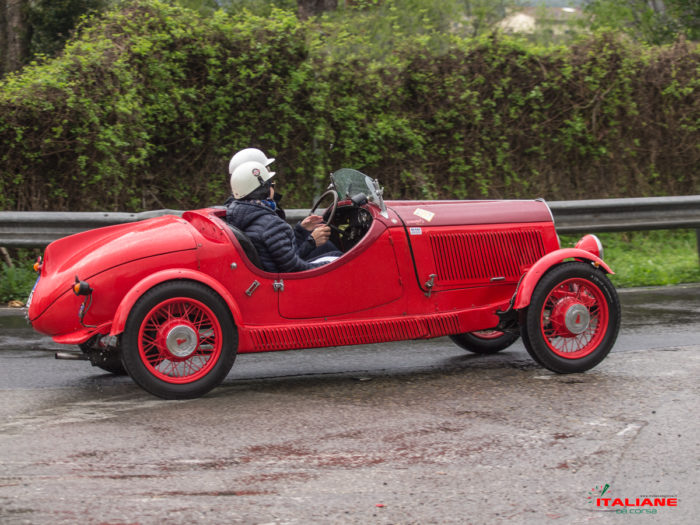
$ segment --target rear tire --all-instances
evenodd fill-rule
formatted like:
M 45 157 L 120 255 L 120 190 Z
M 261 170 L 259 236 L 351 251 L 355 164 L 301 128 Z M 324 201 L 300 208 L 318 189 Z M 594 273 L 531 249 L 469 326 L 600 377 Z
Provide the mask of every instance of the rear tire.
M 225 378 L 233 365 L 237 351 L 237 333 L 229 310 L 225 302 L 209 288 L 199 283 L 181 280 L 163 283 L 146 292 L 136 303 L 129 314 L 122 339 L 122 359 L 127 372 L 139 386 L 156 396 L 167 399 L 188 399 L 202 396 L 220 384 Z
M 483 330 L 474 332 L 458 334 L 449 336 L 453 342 L 462 348 L 468 351 L 479 354 L 494 354 L 510 346 L 519 338 L 519 334 L 494 330 Z
M 619 331 L 621 316 L 620 303 L 615 289 L 603 272 L 584 262 L 569 262 L 556 267 L 543 276 L 534 291 L 526 313 L 522 333 L 528 351 L 539 364 L 557 373 L 579 373 L 593 368 L 605 358 L 614 344 Z

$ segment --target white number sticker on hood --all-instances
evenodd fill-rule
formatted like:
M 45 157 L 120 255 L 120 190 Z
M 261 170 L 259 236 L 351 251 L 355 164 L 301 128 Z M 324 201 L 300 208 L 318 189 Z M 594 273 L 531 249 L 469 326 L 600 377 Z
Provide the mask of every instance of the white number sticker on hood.
M 435 215 L 433 212 L 419 208 L 418 208 L 412 213 L 415 215 L 423 219 L 428 222 L 432 221 Z

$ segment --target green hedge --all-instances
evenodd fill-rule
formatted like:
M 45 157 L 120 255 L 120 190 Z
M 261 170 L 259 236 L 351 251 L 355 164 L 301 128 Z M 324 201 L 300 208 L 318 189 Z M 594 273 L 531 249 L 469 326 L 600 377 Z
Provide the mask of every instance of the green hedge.
M 313 22 L 300 22 L 293 13 L 277 10 L 264 19 L 245 12 L 233 17 L 220 12 L 207 19 L 161 2 L 141 0 L 85 23 L 60 57 L 28 68 L 0 84 L 0 208 L 22 210 L 139 210 L 166 207 L 183 209 L 221 203 L 227 195 L 227 161 L 235 150 L 255 145 L 274 155 L 288 206 L 309 206 L 310 196 L 325 187 L 329 170 L 352 166 L 382 180 L 390 198 L 530 198 L 567 199 L 700 193 L 700 53 L 696 45 L 682 42 L 667 48 L 641 48 L 609 35 L 595 35 L 573 48 L 539 50 L 500 35 L 473 41 L 455 40 L 448 49 L 434 50 L 424 38 L 406 39 L 385 63 L 329 52 L 323 34 Z
M 700 81 L 698 76 L 700 53 L 687 44 L 645 53 L 617 41 L 609 35 L 601 35 L 571 49 L 535 53 L 510 40 L 491 38 L 475 43 L 468 49 L 439 57 L 419 57 L 410 62 L 402 88 L 409 94 L 397 112 L 409 120 L 425 146 L 410 158 L 404 177 L 410 180 L 424 173 L 432 184 L 430 196 L 544 197 L 555 200 L 700 193 Z

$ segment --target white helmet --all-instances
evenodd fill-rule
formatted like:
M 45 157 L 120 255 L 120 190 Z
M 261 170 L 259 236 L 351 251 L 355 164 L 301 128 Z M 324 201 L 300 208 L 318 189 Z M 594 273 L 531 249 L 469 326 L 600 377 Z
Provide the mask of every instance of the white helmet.
M 235 168 L 230 178 L 230 183 L 232 192 L 235 199 L 240 199 L 246 197 L 259 188 L 264 187 L 266 182 L 276 174 L 269 171 L 262 163 L 254 161 L 249 161 L 241 164 Z
M 229 165 L 229 173 L 231 176 L 236 168 L 245 162 L 254 161 L 261 163 L 266 167 L 270 165 L 276 159 L 272 158 L 267 158 L 265 154 L 261 150 L 254 148 L 247 148 L 236 153 L 231 159 Z

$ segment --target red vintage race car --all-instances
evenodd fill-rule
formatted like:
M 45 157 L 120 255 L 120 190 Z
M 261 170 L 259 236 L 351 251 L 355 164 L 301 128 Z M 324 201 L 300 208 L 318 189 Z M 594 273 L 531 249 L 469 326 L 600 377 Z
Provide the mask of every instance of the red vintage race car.
M 573 248 L 561 249 L 550 210 L 543 200 L 493 201 L 384 201 L 378 182 L 355 170 L 343 169 L 331 175 L 332 184 L 322 198 L 332 201 L 323 216 L 332 229 L 331 239 L 344 255 L 325 266 L 297 273 L 279 274 L 262 271 L 254 246 L 244 234 L 226 224 L 224 208 L 209 208 L 87 231 L 52 242 L 36 266 L 40 275 L 28 302 L 28 316 L 33 328 L 60 343 L 80 346 L 84 357 L 109 372 L 127 373 L 144 389 L 161 398 L 191 398 L 201 396 L 220 384 L 228 374 L 238 353 L 352 345 L 447 336 L 466 350 L 486 354 L 505 349 L 521 335 L 528 353 L 541 365 L 557 373 L 579 373 L 598 365 L 612 348 L 619 329 L 621 314 L 617 294 L 606 275 L 612 272 L 602 259 L 602 248 L 596 237 L 588 234 Z

